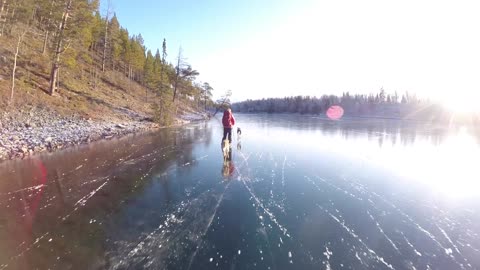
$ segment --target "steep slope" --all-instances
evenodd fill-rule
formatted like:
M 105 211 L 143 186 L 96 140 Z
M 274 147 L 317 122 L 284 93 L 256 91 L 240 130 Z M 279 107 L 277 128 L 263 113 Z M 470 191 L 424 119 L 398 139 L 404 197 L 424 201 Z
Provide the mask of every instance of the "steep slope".
M 151 128 L 159 126 L 152 121 L 154 115 L 153 104 L 159 102 L 162 98 L 171 100 L 171 89 L 167 89 L 161 94 L 147 89 L 118 71 L 101 72 L 95 63 L 89 64 L 81 59 L 77 60 L 74 66 L 63 66 L 60 70 L 60 89 L 52 96 L 48 95 L 50 59 L 38 53 L 38 48 L 42 46 L 37 39 L 27 38 L 20 48 L 17 63 L 15 86 L 12 102 L 10 98 L 11 92 L 11 80 L 16 43 L 12 37 L 0 37 L 0 115 L 0 160 L 5 159 L 23 157 L 34 153 L 60 148 Z M 204 117 L 195 103 L 181 97 L 175 103 L 177 123 L 185 123 L 183 113 L 197 114 L 195 120 Z M 99 61 L 98 56 L 93 59 Z

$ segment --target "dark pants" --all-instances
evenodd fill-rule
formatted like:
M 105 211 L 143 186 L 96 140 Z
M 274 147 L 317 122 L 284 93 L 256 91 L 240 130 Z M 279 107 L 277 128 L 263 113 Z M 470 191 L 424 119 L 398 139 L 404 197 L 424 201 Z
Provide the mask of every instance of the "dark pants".
M 227 137 L 228 136 L 229 143 L 231 144 L 232 142 L 232 128 L 225 128 L 224 126 L 224 131 L 222 141 L 223 143 L 223 139 L 224 141 Z

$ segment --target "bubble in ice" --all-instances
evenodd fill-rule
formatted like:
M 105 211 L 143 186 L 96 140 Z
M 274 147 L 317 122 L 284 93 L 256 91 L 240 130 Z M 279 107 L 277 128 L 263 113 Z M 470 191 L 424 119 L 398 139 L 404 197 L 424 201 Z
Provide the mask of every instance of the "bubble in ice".
M 242 254 L 241 253 L 241 250 L 238 250 L 238 255 Z

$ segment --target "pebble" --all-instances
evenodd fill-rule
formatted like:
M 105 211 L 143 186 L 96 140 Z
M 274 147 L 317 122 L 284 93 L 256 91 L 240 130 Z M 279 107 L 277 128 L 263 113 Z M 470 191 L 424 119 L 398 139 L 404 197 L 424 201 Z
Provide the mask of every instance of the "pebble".
M 33 116 L 20 114 L 14 117 L 0 118 L 2 126 L 0 130 L 0 160 L 24 158 L 35 153 L 43 152 L 47 150 L 51 151 L 90 142 L 95 140 L 102 139 L 102 137 L 110 138 L 135 132 L 148 129 L 152 127 L 152 123 L 131 121 L 119 123 L 100 121 L 95 121 L 74 117 L 68 118 L 56 116 L 54 113 L 43 112 L 38 113 Z M 30 118 L 28 123 L 23 118 Z

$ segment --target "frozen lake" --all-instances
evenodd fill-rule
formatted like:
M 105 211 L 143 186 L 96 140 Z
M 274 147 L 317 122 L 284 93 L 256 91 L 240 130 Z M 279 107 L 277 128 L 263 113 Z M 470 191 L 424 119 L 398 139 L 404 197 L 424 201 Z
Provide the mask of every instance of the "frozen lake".
M 219 119 L 175 129 L 165 129 L 150 133 L 135 135 L 34 157 L 23 161 L 9 161 L 0 164 L 0 269 L 319 269 L 480 269 L 480 133 L 468 127 L 444 127 L 420 123 L 391 120 L 344 119 L 340 121 L 331 121 L 312 116 L 290 115 L 235 115 L 243 133 L 240 139 L 234 134 L 232 162 L 224 165 L 220 147 L 222 128 Z

